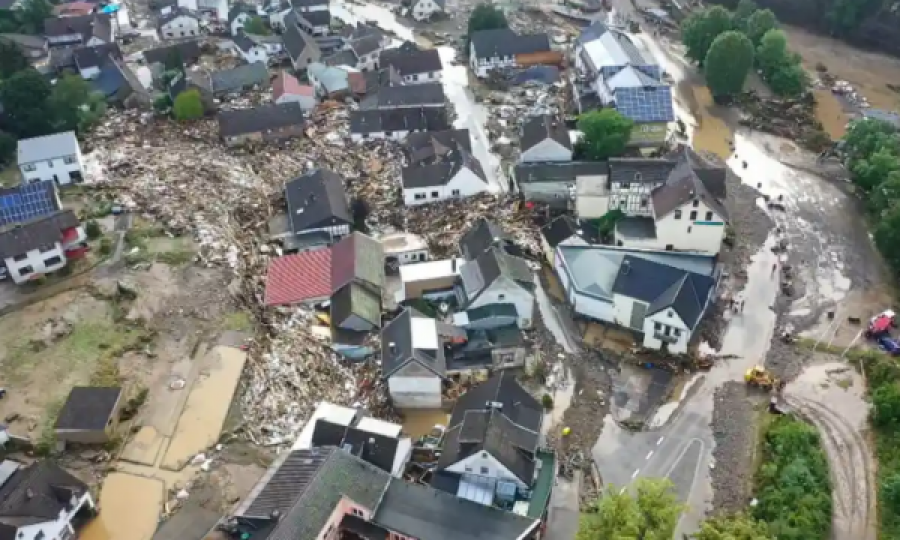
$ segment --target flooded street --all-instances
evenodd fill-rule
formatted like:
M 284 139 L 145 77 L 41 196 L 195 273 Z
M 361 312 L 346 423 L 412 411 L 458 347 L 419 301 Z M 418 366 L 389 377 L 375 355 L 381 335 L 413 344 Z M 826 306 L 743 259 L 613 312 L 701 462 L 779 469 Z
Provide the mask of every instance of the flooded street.
M 163 507 L 165 488 L 163 481 L 115 472 L 106 477 L 99 500 L 100 514 L 79 533 L 80 540 L 150 540 L 157 528 L 160 513 Z

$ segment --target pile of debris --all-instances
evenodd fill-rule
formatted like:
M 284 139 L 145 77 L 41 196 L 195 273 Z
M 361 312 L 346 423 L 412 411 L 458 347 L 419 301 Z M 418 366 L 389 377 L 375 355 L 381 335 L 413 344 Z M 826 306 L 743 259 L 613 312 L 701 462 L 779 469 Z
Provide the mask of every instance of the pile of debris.
M 558 81 L 551 84 L 532 80 L 506 91 L 493 91 L 484 96 L 484 103 L 488 113 L 486 129 L 493 151 L 499 154 L 505 159 L 515 159 L 518 152 L 521 129 L 521 120 L 527 116 L 549 114 L 558 116 L 561 110 L 565 110 L 564 83 Z
M 766 99 L 751 91 L 743 94 L 737 99 L 744 115 L 740 123 L 756 130 L 773 134 L 791 140 L 797 141 L 806 149 L 818 153 L 831 146 L 832 142 L 815 115 L 815 97 L 811 92 L 798 99 Z

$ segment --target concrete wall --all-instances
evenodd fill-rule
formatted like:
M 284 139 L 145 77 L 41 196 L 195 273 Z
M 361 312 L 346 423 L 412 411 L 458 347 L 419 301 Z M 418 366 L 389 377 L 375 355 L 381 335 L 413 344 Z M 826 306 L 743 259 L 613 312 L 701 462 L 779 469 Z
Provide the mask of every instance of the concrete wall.
M 76 173 L 83 174 L 83 158 L 79 149 L 76 154 L 65 156 L 61 156 L 46 160 L 30 163 L 20 164 L 20 170 L 26 183 L 30 183 L 43 180 L 52 180 L 61 185 L 66 185 L 75 182 L 71 178 L 70 173 Z
M 441 407 L 442 395 L 441 380 L 437 377 L 409 377 L 393 376 L 388 379 L 388 388 L 393 404 L 400 408 L 409 408 L 436 409 Z
M 644 335 L 643 345 L 647 348 L 660 350 L 665 342 L 669 351 L 675 353 L 686 353 L 691 336 L 691 331 L 674 310 L 668 309 L 645 318 L 643 331 Z M 659 335 L 673 337 L 674 342 L 666 342 L 662 339 L 657 337 Z

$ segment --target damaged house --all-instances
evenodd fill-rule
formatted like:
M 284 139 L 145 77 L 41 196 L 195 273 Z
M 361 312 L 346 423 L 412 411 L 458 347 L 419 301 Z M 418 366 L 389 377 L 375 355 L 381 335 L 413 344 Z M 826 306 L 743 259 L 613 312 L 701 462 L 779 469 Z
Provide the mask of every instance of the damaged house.
M 251 109 L 238 109 L 227 111 L 223 111 L 218 114 L 219 134 L 228 146 L 234 146 L 253 141 L 272 142 L 302 136 L 306 121 L 306 115 L 300 104 L 296 103 L 262 105 Z
M 422 50 L 412 42 L 406 42 L 397 48 L 383 50 L 380 54 L 380 68 L 392 68 L 396 70 L 404 84 L 417 84 L 429 82 L 440 82 L 443 66 L 437 49 Z
M 331 321 L 333 328 L 354 332 L 368 332 L 381 328 L 381 302 L 385 283 L 384 252 L 380 242 L 359 232 L 355 232 L 341 240 L 332 247 L 332 262 L 331 285 L 334 292 L 331 297 Z
M 350 112 L 350 123 L 351 139 L 355 142 L 370 139 L 391 139 L 401 141 L 411 133 L 418 132 L 443 131 L 450 129 L 446 108 L 406 108 L 391 110 L 358 110 Z
M 117 24 L 113 23 L 111 14 L 97 13 L 92 14 L 74 17 L 65 17 L 49 18 L 44 21 L 44 34 L 50 47 L 79 45 L 88 46 L 115 43 Z
M 534 294 L 535 280 L 534 272 L 525 259 L 504 253 L 499 247 L 491 247 L 461 268 L 460 273 L 461 279 L 456 288 L 457 305 L 467 312 L 483 307 L 490 306 L 508 305 L 514 308 L 517 314 L 516 324 L 521 328 L 531 327 L 535 300 Z
M 282 37 L 284 47 L 291 61 L 292 67 L 299 72 L 308 68 L 312 63 L 319 62 L 322 57 L 322 51 L 319 45 L 310 33 L 305 30 L 298 22 L 296 17 L 289 16 L 285 18 L 285 25 Z
M 318 249 L 332 245 L 342 238 L 350 234 L 353 224 L 342 177 L 331 171 L 323 169 L 316 169 L 286 183 L 285 188 L 285 195 L 287 207 L 287 232 L 275 238 L 282 240 L 287 251 Z
M 64 210 L 8 225 L 0 228 L 0 261 L 15 284 L 23 284 L 47 274 L 61 270 L 67 265 L 69 260 L 83 257 L 88 250 L 86 233 L 72 210 Z M 9 201 L 13 195 L 0 195 L 0 202 Z
M 447 104 L 446 96 L 442 84 L 438 82 L 413 85 L 393 85 L 381 87 L 375 94 L 366 97 L 360 104 L 360 108 L 366 110 L 387 110 L 417 108 L 445 108 Z
M 463 198 L 482 193 L 488 189 L 487 179 L 480 163 L 471 153 L 471 143 L 468 130 L 449 130 L 438 132 L 426 132 L 410 134 L 404 146 L 408 164 L 401 172 L 401 181 L 404 202 L 408 206 L 438 202 L 443 200 Z

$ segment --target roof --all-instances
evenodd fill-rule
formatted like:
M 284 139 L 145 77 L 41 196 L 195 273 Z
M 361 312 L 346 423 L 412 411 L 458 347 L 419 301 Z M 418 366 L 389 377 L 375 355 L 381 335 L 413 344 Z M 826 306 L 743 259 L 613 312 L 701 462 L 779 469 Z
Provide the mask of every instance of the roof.
M 252 133 L 256 133 L 293 126 L 303 125 L 306 117 L 301 104 L 294 102 L 262 105 L 251 109 L 239 109 L 227 111 L 221 111 L 218 115 L 219 131 L 220 137 L 228 137 Z
M 310 77 L 314 77 L 323 86 L 326 93 L 332 93 L 345 91 L 349 89 L 349 84 L 348 73 L 346 70 L 331 66 L 327 66 L 323 63 L 315 62 L 308 66 L 307 71 Z
M 161 28 L 180 17 L 188 17 L 199 21 L 199 17 L 197 13 L 184 7 L 178 6 L 171 8 L 164 14 L 160 16 L 157 22 L 157 28 Z
M 541 183 L 564 183 L 574 185 L 580 176 L 604 176 L 609 174 L 609 167 L 607 162 L 586 162 L 575 161 L 571 162 L 529 162 L 516 164 L 514 168 L 515 181 L 520 187 L 524 184 Z
M 606 28 L 604 32 L 599 28 L 602 24 L 589 27 L 588 36 L 597 36 L 588 40 L 584 40 L 585 33 L 583 31 L 580 41 L 584 46 L 584 51 L 589 57 L 594 68 L 598 70 L 604 67 L 632 65 L 644 65 L 649 63 L 627 35 L 617 30 Z M 598 30 L 600 35 L 595 35 Z
M 686 204 L 696 200 L 701 202 L 716 214 L 718 220 L 728 221 L 728 212 L 723 203 L 726 171 L 723 167 L 711 168 L 694 168 L 697 162 L 685 159 L 672 170 L 665 184 L 654 189 L 651 193 L 651 199 L 656 219 L 660 219 Z M 722 194 L 721 199 L 711 192 L 716 191 Z M 707 186 L 713 187 L 711 191 Z
M 376 327 L 381 327 L 381 292 L 377 293 L 357 282 L 352 282 L 335 292 L 331 297 L 331 318 L 334 325 L 339 326 L 352 315 L 356 315 L 365 321 Z
M 250 501 L 242 515 L 248 517 L 270 516 L 276 510 L 281 516 L 265 540 L 312 540 L 316 539 L 341 499 L 345 497 L 364 507 L 371 509 L 376 508 L 391 477 L 388 473 L 344 451 L 333 448 L 316 449 L 291 451 L 283 462 L 274 464 L 272 474 L 266 474 L 248 498 Z
M 471 42 L 475 49 L 476 57 L 481 58 L 515 56 L 513 55 L 551 51 L 547 33 L 535 34 L 524 34 L 520 35 L 509 29 L 492 29 L 474 32 L 471 37 Z
M 445 108 L 421 108 L 407 108 L 391 110 L 358 110 L 350 112 L 350 125 L 352 133 L 364 134 L 382 132 L 415 131 L 438 131 L 447 130 L 450 126 Z
M 356 54 L 352 50 L 344 49 L 335 52 L 328 56 L 322 58 L 322 63 L 326 64 L 327 66 L 334 67 L 342 66 L 355 67 L 359 60 Z
M 332 293 L 331 282 L 332 253 L 331 249 L 319 249 L 280 257 L 271 261 L 268 266 L 265 293 L 265 302 L 266 306 L 293 304 L 310 300 L 327 298 Z
M 422 485 L 408 483 L 398 480 L 392 480 L 384 494 L 372 521 L 388 529 L 410 537 L 431 540 L 518 540 L 537 528 L 540 522 L 506 511 L 456 497 L 451 494 Z
M 363 460 L 389 473 L 394 473 L 395 458 L 400 441 L 396 436 L 391 436 L 366 429 L 366 420 L 382 422 L 371 418 L 365 418 L 356 426 L 348 426 L 332 423 L 325 419 L 316 420 L 311 442 L 315 447 L 333 446 L 349 452 Z M 400 425 L 396 425 L 397 429 L 401 429 Z
M 211 85 L 213 93 L 228 93 L 240 91 L 256 85 L 263 85 L 268 83 L 269 79 L 269 74 L 266 64 L 262 62 L 256 62 L 238 66 L 234 68 L 211 73 Z
M 534 470 L 533 455 L 539 444 L 543 410 L 539 402 L 515 380 L 514 374 L 501 370 L 485 382 L 472 388 L 456 401 L 448 426 L 448 432 L 438 464 L 438 469 L 444 469 L 482 450 L 487 451 L 526 484 L 530 485 Z M 490 409 L 486 408 L 488 403 L 497 405 Z
M 460 271 L 463 287 L 470 302 L 475 300 L 478 296 L 500 277 L 503 276 L 521 285 L 531 287 L 534 282 L 533 272 L 525 259 L 508 254 L 495 247 L 491 247 L 476 258 L 474 264 L 466 265 Z
M 122 391 L 121 387 L 89 387 L 77 386 L 72 388 L 65 403 L 60 411 L 54 426 L 56 430 L 104 430 L 119 401 Z
M 335 291 L 354 281 L 366 284 L 380 289 L 384 287 L 385 276 L 384 263 L 384 249 L 380 242 L 359 232 L 355 232 L 343 238 L 332 247 L 332 260 L 331 283 L 332 291 Z
M 349 224 L 353 222 L 349 209 L 344 188 L 343 178 L 335 173 L 324 169 L 316 169 L 288 182 L 285 187 L 288 215 L 291 225 L 291 230 L 296 234 L 308 229 L 340 224 Z
M 562 242 L 578 234 L 580 227 L 576 220 L 568 215 L 563 215 L 558 217 L 548 224 L 541 228 L 541 232 L 550 247 L 554 248 Z
M 528 116 L 523 123 L 520 144 L 521 151 L 524 152 L 534 147 L 545 140 L 549 139 L 556 142 L 568 150 L 572 150 L 572 145 L 568 130 L 565 123 L 561 120 L 551 115 Z
M 373 24 L 361 22 L 357 22 L 354 24 L 345 24 L 340 30 L 340 35 L 349 40 L 357 39 L 358 38 L 369 35 L 375 35 L 381 38 L 385 38 L 385 32 Z
M 193 40 L 176 43 L 168 46 L 151 49 L 143 51 L 144 60 L 149 64 L 158 63 L 165 63 L 171 58 L 180 58 L 182 65 L 188 65 L 196 63 L 199 59 L 201 55 L 200 46 L 198 40 Z
M 253 40 L 243 31 L 239 31 L 237 35 L 233 36 L 232 40 L 235 45 L 242 51 L 246 53 L 255 47 L 259 47 L 259 45 Z
M 460 236 L 459 245 L 460 251 L 466 259 L 470 261 L 475 259 L 487 250 L 494 245 L 500 245 L 505 250 L 513 244 L 510 238 L 501 227 L 494 222 L 483 217 L 481 217 Z
M 6 230 L 0 232 L 0 259 L 18 256 L 41 246 L 52 245 L 61 240 L 63 231 L 78 226 L 79 222 L 73 211 L 65 210 L 56 213 L 39 217 L 24 223 L 8 226 Z
M 229 25 L 237 19 L 239 15 L 245 13 L 249 15 L 256 15 L 257 13 L 256 8 L 245 3 L 237 2 L 230 7 L 228 14 L 228 19 Z
M 8 188 L 0 187 L 0 227 L 16 223 L 28 221 L 38 217 L 49 215 L 58 212 L 61 208 L 55 184 L 50 180 L 21 185 Z
M 400 369 L 412 362 L 418 365 L 413 371 L 427 377 L 444 377 L 446 373 L 446 362 L 443 348 L 437 340 L 437 332 L 434 319 L 429 318 L 413 308 L 407 307 L 384 327 L 381 333 L 381 359 L 382 377 L 388 378 Z M 431 322 L 431 328 L 428 336 L 421 336 L 423 323 L 417 321 Z M 419 336 L 414 336 L 416 329 L 420 332 Z
M 315 11 L 308 11 L 297 13 L 298 18 L 307 22 L 310 26 L 315 27 L 329 26 L 332 18 L 330 10 L 319 10 Z
M 469 152 L 463 149 L 459 149 L 447 155 L 442 159 L 430 164 L 415 164 L 409 167 L 404 167 L 401 172 L 403 189 L 410 189 L 447 185 L 462 169 L 467 168 L 487 185 L 487 178 L 479 161 Z
M 369 109 L 395 107 L 417 107 L 427 105 L 444 104 L 447 100 L 442 83 L 425 83 L 414 85 L 397 85 L 381 87 L 376 94 L 365 99 L 361 105 L 362 109 Z
M 100 75 L 90 81 L 94 89 L 108 99 L 111 98 L 124 87 L 128 85 L 125 75 L 113 62 L 100 69 Z
M 403 143 L 405 152 L 410 163 L 427 162 L 446 155 L 453 151 L 461 148 L 468 152 L 472 152 L 470 133 L 468 129 L 455 129 L 451 130 L 420 132 L 410 133 Z
M 321 51 L 319 47 L 312 36 L 294 24 L 288 24 L 286 19 L 285 30 L 282 37 L 285 48 L 292 59 L 296 61 L 306 51 L 311 58 L 318 59 L 321 55 Z
M 61 511 L 67 509 L 72 497 L 81 495 L 88 490 L 86 484 L 50 460 L 40 460 L 26 467 L 19 466 L 0 488 L 0 523 L 17 528 L 28 525 L 57 520 Z M 2 466 L 5 470 L 8 464 L 14 466 L 16 462 L 4 461 Z
M 361 37 L 352 40 L 349 44 L 349 48 L 359 57 L 375 52 L 381 48 L 380 41 L 381 43 L 381 37 L 377 35 L 369 35 Z
M 354 71 L 348 72 L 348 81 L 351 92 L 357 95 L 366 94 L 367 84 L 364 72 Z
M 398 71 L 401 76 L 415 75 L 440 71 L 442 70 L 443 66 L 437 49 L 419 50 L 421 49 L 412 50 L 388 49 L 381 51 L 379 59 L 379 64 L 384 68 L 392 67 Z
M 273 94 L 273 99 L 278 99 L 285 95 L 293 95 L 314 97 L 314 90 L 311 86 L 305 85 L 301 85 L 298 80 L 285 70 L 281 70 L 272 82 Z
M 619 88 L 614 91 L 615 107 L 618 112 L 637 123 L 647 123 L 670 122 L 675 119 L 673 105 L 672 90 L 670 86 L 661 84 L 657 85 L 646 85 L 639 87 Z
M 656 224 L 653 218 L 648 216 L 624 216 L 615 223 L 615 234 L 624 238 L 634 240 L 645 240 L 657 238 L 656 229 Z
M 0 42 L 14 43 L 24 50 L 33 49 L 40 49 L 42 50 L 47 48 L 47 40 L 42 36 L 36 36 L 24 34 L 12 33 L 0 33 Z
M 73 57 L 77 67 L 80 69 L 102 66 L 110 56 L 121 58 L 122 54 L 118 44 L 114 43 L 105 43 L 100 45 L 89 47 L 78 47 L 73 52 Z
M 78 154 L 79 150 L 79 145 L 74 131 L 67 131 L 50 135 L 18 140 L 18 164 L 20 165 Z
M 679 162 L 673 159 L 645 158 L 610 158 L 609 163 L 609 179 L 611 183 L 630 184 L 641 184 L 655 186 L 664 184 Z
M 112 22 L 109 14 L 98 13 L 73 17 L 59 17 L 44 19 L 44 35 L 48 37 L 58 37 L 76 34 L 80 34 L 82 40 L 86 42 L 93 36 L 108 43 L 112 38 Z

